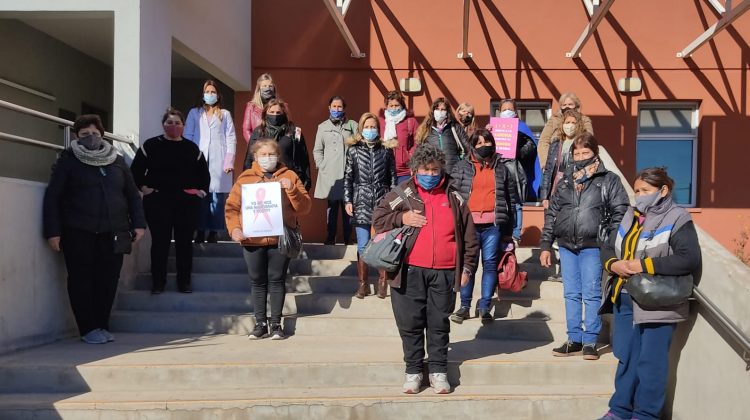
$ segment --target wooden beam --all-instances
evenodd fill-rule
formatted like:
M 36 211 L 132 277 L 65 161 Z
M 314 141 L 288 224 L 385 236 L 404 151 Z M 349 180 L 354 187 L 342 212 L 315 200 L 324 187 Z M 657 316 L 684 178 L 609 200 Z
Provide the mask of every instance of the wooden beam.
M 463 21 L 463 29 L 462 48 L 462 52 L 457 55 L 459 59 L 467 59 L 472 57 L 472 54 L 468 50 L 468 36 L 469 26 L 470 4 L 470 0 L 464 0 Z
M 323 0 L 323 2 L 329 11 L 351 51 L 351 57 L 356 58 L 363 58 L 367 55 L 361 51 L 357 44 L 344 20 L 344 18 L 335 1 L 336 0 Z
M 679 58 L 688 58 L 700 47 L 711 40 L 720 32 L 732 23 L 750 8 L 750 0 L 744 0 L 738 5 L 729 10 L 713 25 L 681 51 L 675 55 Z M 729 2 L 726 5 L 731 6 Z
M 614 2 L 614 0 L 604 0 L 599 6 L 599 7 L 595 9 L 590 21 L 584 29 L 573 48 L 572 48 L 570 52 L 566 53 L 566 57 L 571 58 L 576 58 L 580 57 L 580 53 L 588 40 L 596 31 L 599 24 L 604 17 L 608 12 L 611 6 Z

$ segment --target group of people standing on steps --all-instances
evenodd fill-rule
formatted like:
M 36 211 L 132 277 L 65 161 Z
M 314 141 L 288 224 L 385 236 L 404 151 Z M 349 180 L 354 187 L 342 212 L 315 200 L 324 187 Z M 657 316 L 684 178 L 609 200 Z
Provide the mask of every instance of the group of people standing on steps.
M 362 114 L 356 122 L 347 116 L 345 98 L 336 95 L 328 100 L 327 118 L 318 127 L 312 152 L 318 175 L 313 197 L 327 201 L 327 244 L 336 243 L 336 225 L 341 214 L 345 244 L 354 229 L 358 253 L 358 299 L 370 294 L 367 264 L 359 257 L 373 234 L 411 225 L 415 232 L 407 238 L 404 262 L 396 272 L 379 271 L 376 294 L 385 299 L 391 286 L 391 303 L 403 346 L 406 369 L 403 393 L 420 392 L 426 344 L 430 385 L 437 394 L 451 392 L 446 370 L 450 321 L 460 324 L 471 317 L 472 294 L 479 260 L 482 264 L 480 295 L 473 314 L 484 323 L 492 323 L 491 302 L 496 286 L 499 257 L 517 246 L 521 235 L 523 202 L 539 200 L 546 209 L 540 259 L 543 266 L 551 266 L 554 244 L 558 244 L 566 311 L 568 340 L 552 351 L 555 356 L 580 355 L 589 361 L 599 357 L 596 345 L 601 326 L 599 312 L 614 311 L 614 353 L 618 360 L 616 390 L 604 419 L 657 418 L 664 401 L 670 342 L 676 323 L 686 319 L 687 303 L 667 308 L 641 308 L 622 287 L 630 276 L 640 273 L 671 275 L 691 273 L 700 265 L 700 250 L 689 214 L 672 201 L 673 182 L 662 167 L 642 170 L 634 182 L 635 204 L 633 208 L 619 177 L 604 166 L 590 119 L 581 113 L 581 103 L 574 94 L 562 94 L 559 111 L 548 120 L 538 142 L 529 128 L 520 120 L 517 157 L 510 159 L 496 153 L 495 139 L 487 127 L 477 127 L 473 106 L 463 102 L 455 114 L 446 98 L 435 98 L 425 119 L 419 124 L 399 90 L 386 93 L 381 111 Z M 70 300 L 83 342 L 98 344 L 114 341 L 108 322 L 123 256 L 150 228 L 152 295 L 165 291 L 170 240 L 175 239 L 177 291 L 191 293 L 192 242 L 213 241 L 226 229 L 232 240 L 241 243 L 251 282 L 256 324 L 250 338 L 283 339 L 282 314 L 289 257 L 278 249 L 278 236 L 244 238 L 241 219 L 241 188 L 245 183 L 280 182 L 285 225 L 294 228 L 311 207 L 311 179 L 306 142 L 269 74 L 259 77 L 252 100 L 246 106 L 241 134 L 248 143 L 242 173 L 233 180 L 237 138 L 230 113 L 221 107 L 221 94 L 212 80 L 204 82 L 201 104 L 185 115 L 170 107 L 162 117 L 162 133 L 143 142 L 129 168 L 107 140 L 100 118 L 92 114 L 78 117 L 73 128 L 77 138 L 57 159 L 44 199 L 44 234 L 53 250 L 64 252 L 67 268 Z M 506 99 L 499 104 L 501 117 L 517 118 L 515 101 Z M 602 270 L 610 276 L 602 294 Z

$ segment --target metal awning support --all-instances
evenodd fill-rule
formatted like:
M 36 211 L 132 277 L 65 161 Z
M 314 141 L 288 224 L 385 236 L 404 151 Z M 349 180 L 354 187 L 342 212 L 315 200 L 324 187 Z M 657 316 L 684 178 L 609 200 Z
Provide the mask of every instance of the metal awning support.
M 463 19 L 463 30 L 462 47 L 462 51 L 456 56 L 460 59 L 467 59 L 472 58 L 472 53 L 468 52 L 468 44 L 469 24 L 470 4 L 470 0 L 464 0 Z
M 688 58 L 700 47 L 711 40 L 721 31 L 731 24 L 739 17 L 750 8 L 750 0 L 744 0 L 739 4 L 730 9 L 731 5 L 731 1 L 727 0 L 726 5 L 727 10 L 718 21 L 681 51 L 676 54 L 676 57 L 681 58 Z
M 591 3 L 591 5 L 593 12 L 590 21 L 587 25 L 571 51 L 566 53 L 566 57 L 571 58 L 576 58 L 580 57 L 580 53 L 588 39 L 593 35 L 601 21 L 608 12 L 611 6 L 614 2 L 614 0 L 603 0 L 599 6 L 595 8 L 595 1 Z M 588 2 L 585 2 L 586 6 L 588 11 Z
M 329 11 L 335 22 L 351 51 L 351 57 L 356 58 L 363 58 L 367 55 L 361 51 L 357 44 L 344 20 L 342 12 L 337 6 L 337 0 L 323 0 L 323 2 Z M 348 8 L 349 2 L 347 1 L 342 4 L 342 9 L 346 10 Z
M 583 0 L 583 2 L 589 16 L 590 18 L 593 14 L 595 9 L 599 6 L 600 2 L 600 0 Z
M 719 0 L 707 0 L 710 5 L 720 14 L 725 14 L 726 10 L 725 6 L 721 4 Z M 731 8 L 731 0 L 727 0 L 727 6 Z
M 337 7 L 340 9 L 342 15 L 345 16 L 347 12 L 349 6 L 351 2 L 351 0 L 336 0 Z

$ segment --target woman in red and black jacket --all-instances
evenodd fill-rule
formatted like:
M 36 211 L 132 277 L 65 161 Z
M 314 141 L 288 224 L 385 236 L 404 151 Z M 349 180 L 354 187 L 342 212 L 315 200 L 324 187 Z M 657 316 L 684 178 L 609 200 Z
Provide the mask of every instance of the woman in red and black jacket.
M 469 281 L 476 269 L 477 247 L 476 235 L 470 213 L 464 199 L 450 184 L 450 177 L 444 173 L 445 157 L 442 151 L 429 144 L 417 146 L 410 160 L 410 166 L 413 177 L 401 185 L 407 204 L 396 191 L 391 191 L 382 198 L 373 215 L 373 228 L 379 233 L 405 226 L 411 226 L 416 229 L 406 240 L 406 253 L 401 267 L 394 273 L 390 273 L 391 299 L 394 314 L 403 345 L 406 370 L 403 392 L 410 395 L 420 391 L 426 336 L 428 344 L 429 382 L 435 393 L 443 394 L 451 391 L 447 378 L 447 355 L 450 327 L 449 316 L 455 304 L 455 292 Z
M 380 137 L 385 141 L 397 140 L 397 145 L 394 150 L 397 178 L 398 183 L 408 180 L 411 176 L 409 165 L 409 160 L 415 144 L 415 134 L 418 124 L 412 112 L 406 109 L 404 96 L 401 92 L 393 90 L 385 95 L 384 102 L 385 108 L 381 110 L 379 114 L 380 130 Z

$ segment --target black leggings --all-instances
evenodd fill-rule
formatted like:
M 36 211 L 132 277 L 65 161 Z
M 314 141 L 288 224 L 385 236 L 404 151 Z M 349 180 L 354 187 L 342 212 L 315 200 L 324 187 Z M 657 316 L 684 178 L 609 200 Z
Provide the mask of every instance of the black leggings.
M 252 286 L 252 294 L 256 323 L 267 322 L 266 299 L 270 296 L 271 315 L 270 324 L 280 324 L 285 297 L 285 281 L 290 259 L 280 253 L 277 246 L 267 246 L 261 247 L 245 246 L 243 252 Z

